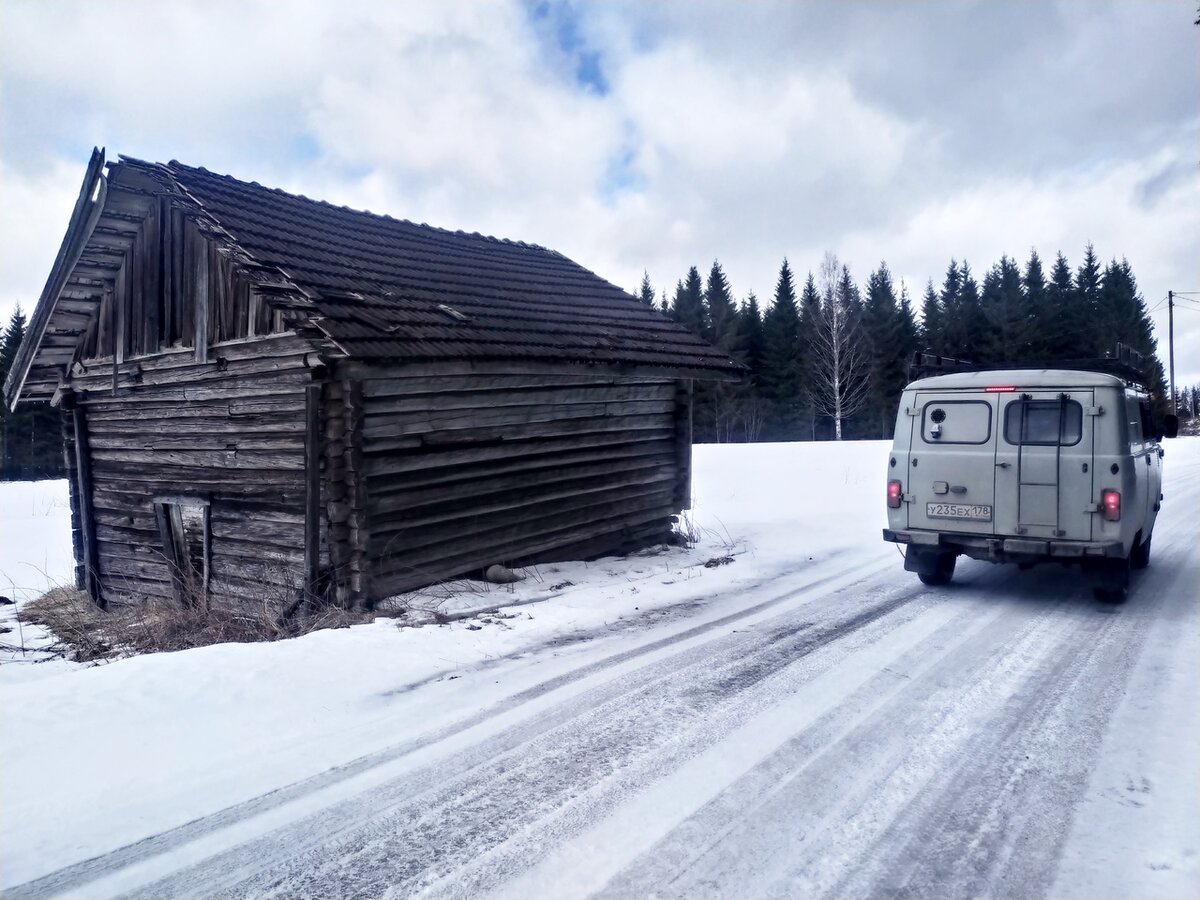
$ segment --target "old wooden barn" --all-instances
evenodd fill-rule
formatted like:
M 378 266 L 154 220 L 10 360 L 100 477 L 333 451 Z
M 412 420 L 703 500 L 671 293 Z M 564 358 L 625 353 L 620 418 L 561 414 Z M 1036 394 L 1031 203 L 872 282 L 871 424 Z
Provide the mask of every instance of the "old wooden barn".
M 691 379 L 737 379 L 738 364 L 623 291 L 551 250 L 349 210 L 182 165 L 122 159 L 107 166 L 99 150 L 93 154 L 69 227 L 4 391 L 7 402 L 48 401 L 62 408 L 79 584 L 98 602 L 160 598 L 223 603 L 300 593 L 358 605 L 498 563 L 584 557 L 659 539 L 689 499 Z

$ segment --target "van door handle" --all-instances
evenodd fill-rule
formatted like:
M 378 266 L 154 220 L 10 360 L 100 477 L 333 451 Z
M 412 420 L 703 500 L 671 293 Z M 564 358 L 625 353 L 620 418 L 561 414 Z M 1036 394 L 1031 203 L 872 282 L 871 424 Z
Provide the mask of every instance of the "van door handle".
M 1011 464 L 1008 462 L 996 462 L 994 466 L 1001 468 L 1009 468 Z

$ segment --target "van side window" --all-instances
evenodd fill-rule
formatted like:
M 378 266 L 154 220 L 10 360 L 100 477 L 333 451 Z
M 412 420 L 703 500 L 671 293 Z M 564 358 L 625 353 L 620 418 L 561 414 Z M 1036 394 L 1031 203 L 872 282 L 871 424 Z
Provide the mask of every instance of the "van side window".
M 1017 400 L 1006 406 L 1004 433 L 1006 442 L 1013 445 L 1060 446 L 1072 446 L 1080 441 L 1082 434 L 1082 405 L 1071 399 L 1061 403 L 1057 400 Z
M 1140 399 L 1138 407 L 1142 433 L 1144 440 L 1153 440 L 1158 431 L 1154 426 L 1152 409 L 1147 399 Z
M 1125 405 L 1129 442 L 1131 446 L 1140 446 L 1143 441 L 1143 432 L 1140 405 L 1134 395 L 1127 394 L 1125 398 Z
M 985 444 L 991 439 L 992 407 L 988 402 L 980 401 L 947 400 L 925 403 L 922 419 L 922 439 L 930 444 Z

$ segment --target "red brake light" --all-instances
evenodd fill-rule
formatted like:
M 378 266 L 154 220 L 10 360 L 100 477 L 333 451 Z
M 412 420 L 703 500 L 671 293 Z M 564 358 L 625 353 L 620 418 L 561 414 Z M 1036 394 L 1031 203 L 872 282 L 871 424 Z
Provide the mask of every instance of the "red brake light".
M 896 480 L 888 481 L 887 490 L 887 503 L 889 508 L 898 508 L 901 506 L 902 494 L 902 486 L 900 481 Z
M 1101 502 L 1103 514 L 1106 521 L 1115 522 L 1120 520 L 1121 516 L 1121 501 L 1120 492 L 1109 489 L 1102 492 Z
M 995 393 L 1006 392 L 1013 392 L 1016 390 L 1015 386 L 989 386 L 985 388 L 985 392 L 991 392 Z

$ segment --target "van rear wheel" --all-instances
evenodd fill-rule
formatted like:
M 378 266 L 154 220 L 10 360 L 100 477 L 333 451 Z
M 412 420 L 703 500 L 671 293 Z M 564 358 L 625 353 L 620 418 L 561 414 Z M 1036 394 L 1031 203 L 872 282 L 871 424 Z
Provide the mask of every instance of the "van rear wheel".
M 1094 597 L 1100 602 L 1110 604 L 1119 604 L 1126 600 L 1130 578 L 1131 558 L 1111 559 L 1099 562 L 1090 570 Z
M 918 577 L 924 584 L 932 586 L 941 586 L 949 584 L 952 580 L 957 558 L 955 554 L 939 554 L 933 566 L 918 572 Z
M 1147 568 L 1150 562 L 1151 542 L 1152 537 L 1148 537 L 1136 545 L 1133 549 L 1130 556 L 1130 564 L 1131 568 L 1139 570 Z

